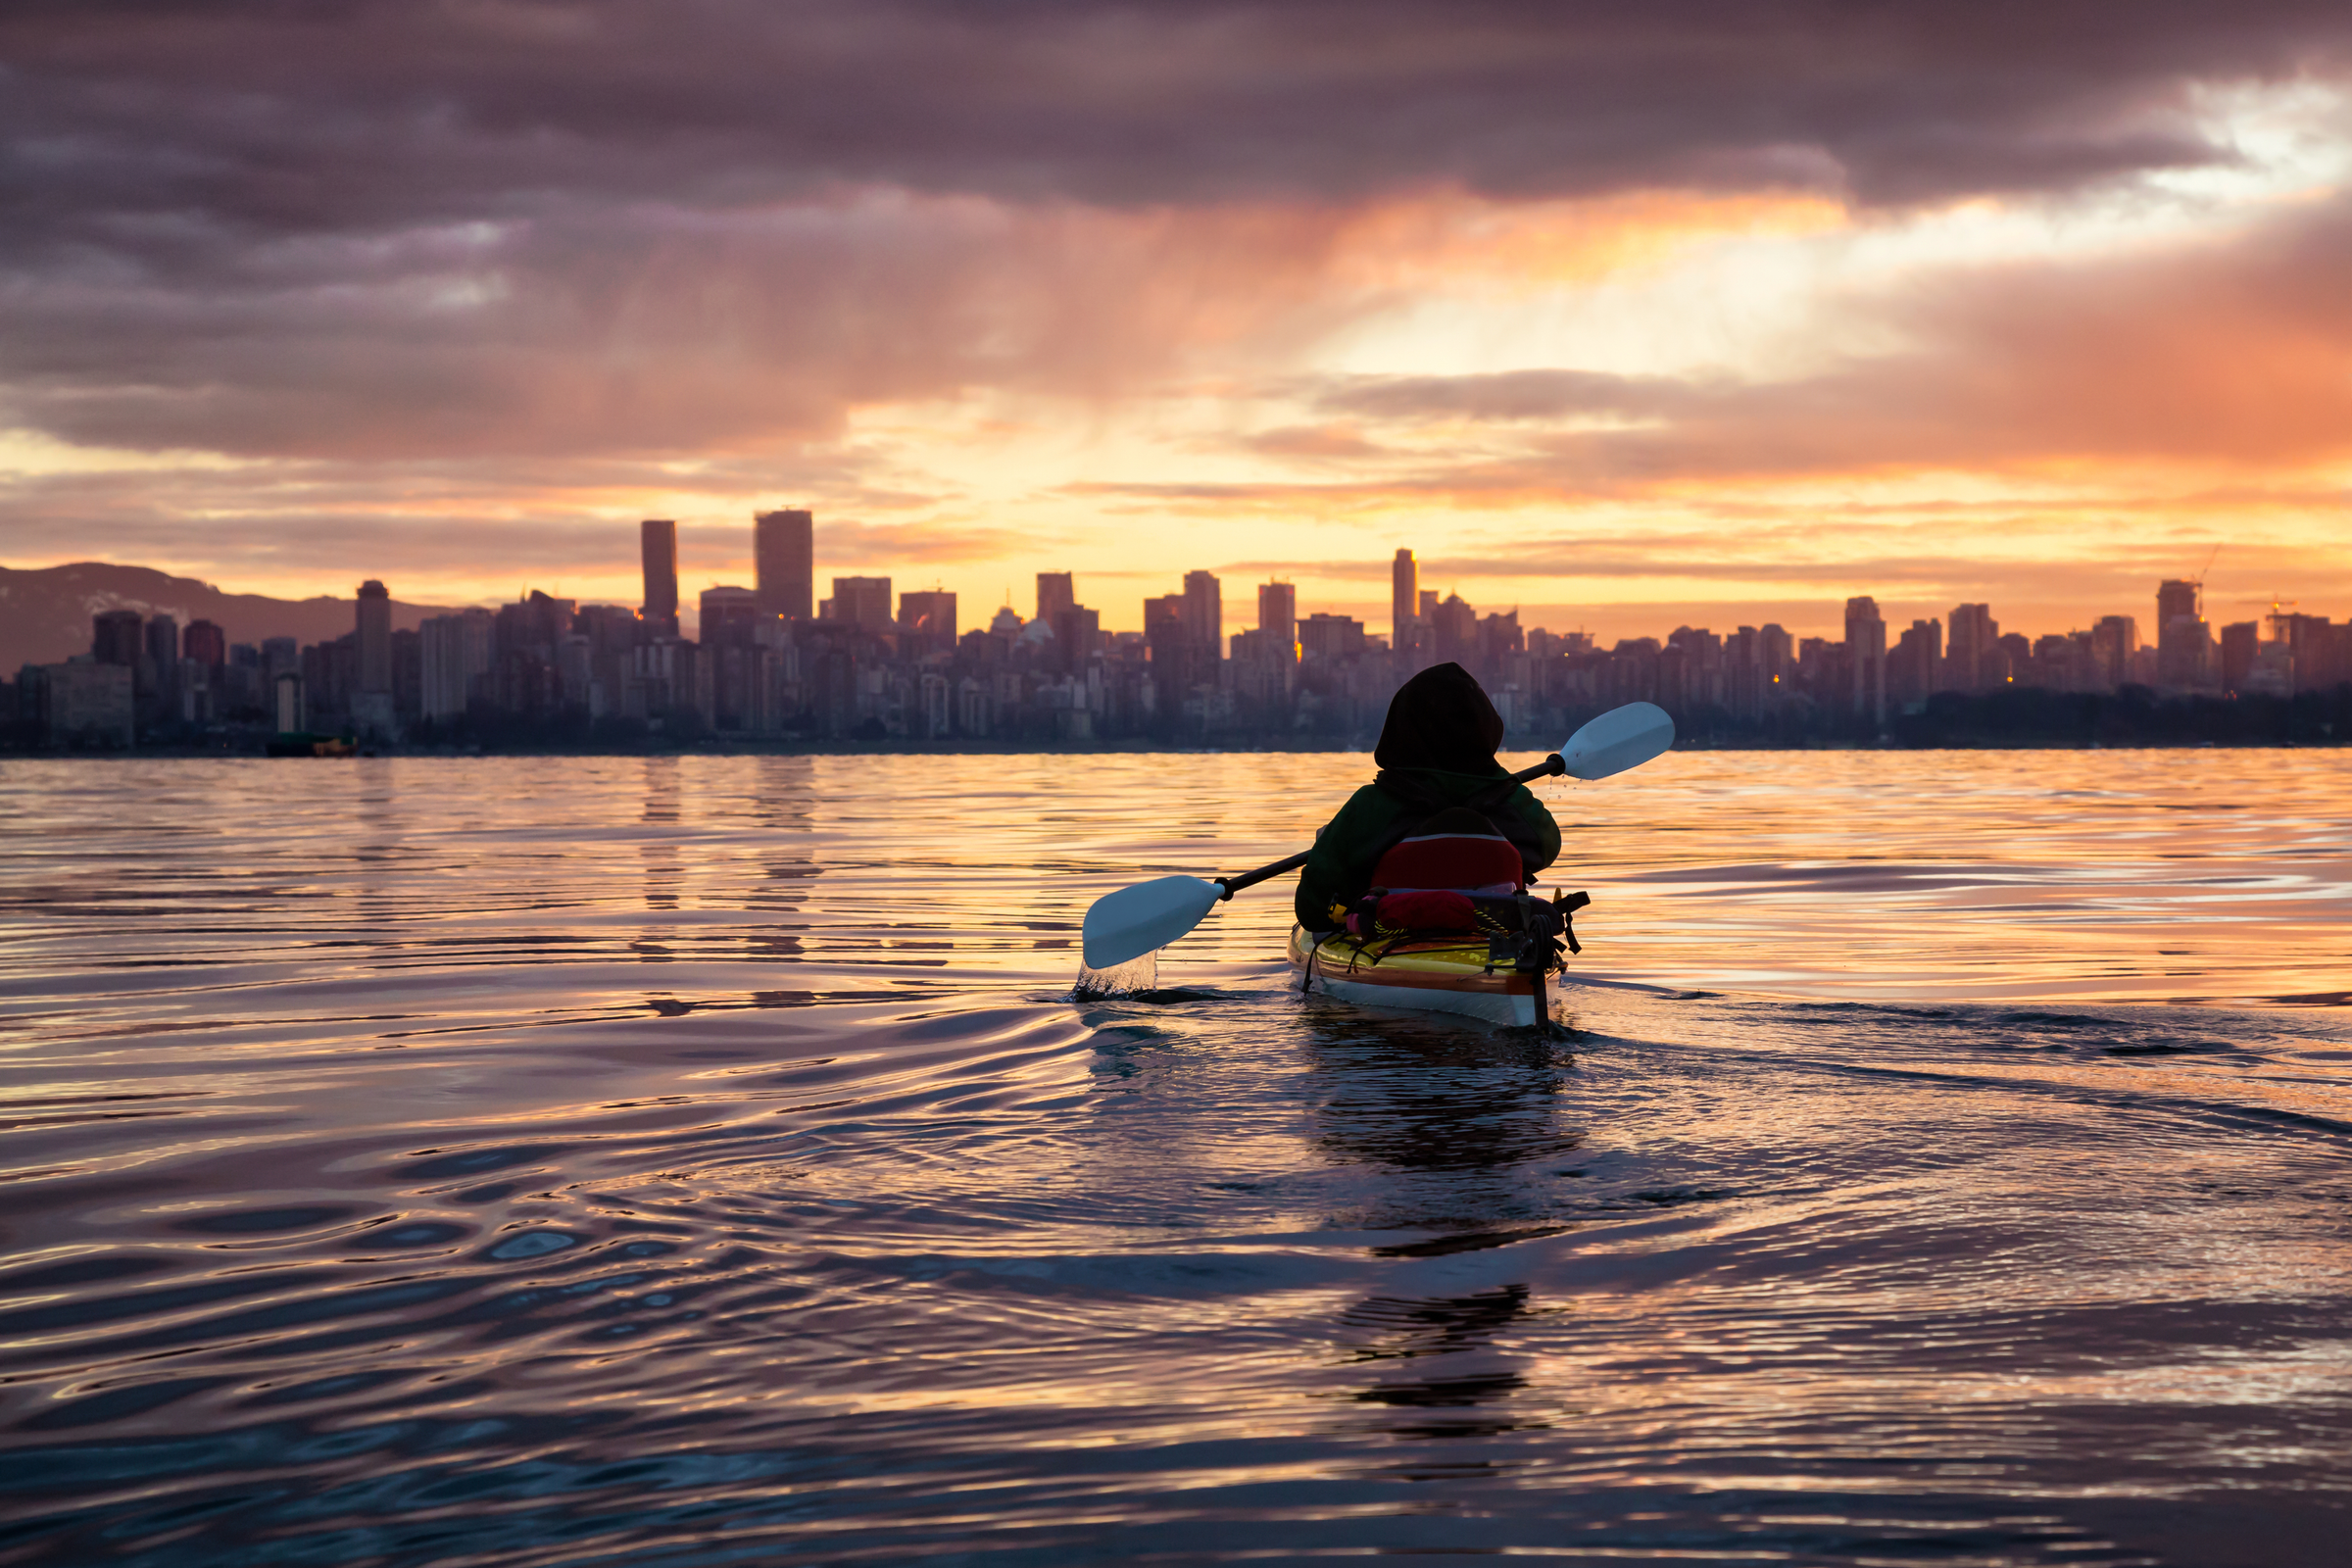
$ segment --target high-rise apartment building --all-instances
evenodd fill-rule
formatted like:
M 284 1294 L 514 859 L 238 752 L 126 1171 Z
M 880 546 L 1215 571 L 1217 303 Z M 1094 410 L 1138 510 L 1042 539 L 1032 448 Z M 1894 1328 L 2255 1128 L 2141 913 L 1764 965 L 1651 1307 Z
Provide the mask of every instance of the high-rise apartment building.
M 223 628 L 208 619 L 198 619 L 191 622 L 182 633 L 182 657 L 210 668 L 219 668 L 227 662 L 227 645 Z
M 388 591 L 381 581 L 370 579 L 361 584 L 357 592 L 356 628 L 357 654 L 357 691 L 364 693 L 388 693 L 392 691 L 391 615 Z
M 1222 630 L 1221 586 L 1218 577 L 1205 570 L 1187 572 L 1183 580 L 1183 618 L 1188 639 L 1197 649 L 1205 650 L 1212 661 L 1221 650 Z
M 92 656 L 95 662 L 135 668 L 140 662 L 144 636 L 144 618 L 138 611 L 119 609 L 99 612 L 93 616 Z
M 496 616 L 492 611 L 478 608 L 425 619 L 419 627 L 420 687 L 419 710 L 425 718 L 438 719 L 461 716 L 466 712 L 473 680 L 492 671 Z
M 958 639 L 956 596 L 952 590 L 907 591 L 900 596 L 898 627 L 903 637 L 920 638 L 922 651 L 938 652 L 953 651 Z
M 1295 584 L 1269 581 L 1258 588 L 1258 626 L 1266 657 L 1295 662 L 1297 658 L 1297 616 Z
M 1408 652 L 1414 645 L 1419 607 L 1418 594 L 1417 564 L 1411 549 L 1398 548 L 1393 562 L 1391 647 L 1398 653 Z
M 2134 616 L 2111 615 L 2100 618 L 2090 633 L 2093 679 L 2096 686 L 2112 690 L 2133 679 L 2132 666 L 2139 647 Z
M 833 578 L 832 615 L 837 620 L 849 622 L 870 632 L 885 634 L 896 629 L 892 610 L 892 579 L 888 577 L 854 576 Z
M 1176 594 L 1148 598 L 1143 603 L 1143 621 L 1147 642 L 1152 640 L 1154 629 L 1164 621 L 1181 625 L 1184 618 L 1184 595 Z
M 641 523 L 641 538 L 644 599 L 641 612 L 652 636 L 677 636 L 679 604 L 677 553 L 677 524 L 671 519 L 647 519 Z
M 1298 622 L 1298 644 L 1302 658 L 1329 661 L 1360 656 L 1365 650 L 1365 628 L 1362 622 L 1351 617 L 1319 612 Z
M 1845 637 L 1852 677 L 1852 704 L 1855 713 L 1882 722 L 1886 713 L 1886 624 L 1872 597 L 1860 596 L 1847 599 L 1845 610 Z
M 1076 605 L 1073 573 L 1061 572 L 1039 572 L 1036 576 L 1036 618 L 1051 627 L 1056 624 L 1056 617 Z
M 1896 647 L 1888 652 L 1886 660 L 1886 685 L 1889 699 L 1898 702 L 1920 702 L 1936 692 L 1942 671 L 1942 624 L 1937 618 L 1915 619 L 1909 628 L 1900 634 Z
M 2157 598 L 2157 673 L 2159 682 L 2166 687 L 2188 688 L 2205 684 L 2210 659 L 2211 634 L 2201 612 L 2201 584 L 2193 580 L 2166 580 L 2160 583 Z
M 735 627 L 749 627 L 767 617 L 767 612 L 757 590 L 725 585 L 716 585 L 703 591 L 699 597 L 698 638 L 706 644 L 726 639 Z
M 1998 682 L 1993 669 L 1997 657 L 1999 631 L 1986 604 L 1955 606 L 1949 616 L 1944 687 L 1963 692 L 1982 691 Z
M 809 510 L 780 510 L 758 514 L 755 520 L 756 592 L 760 608 L 767 613 L 801 621 L 811 618 L 813 599 L 813 559 L 812 514 Z

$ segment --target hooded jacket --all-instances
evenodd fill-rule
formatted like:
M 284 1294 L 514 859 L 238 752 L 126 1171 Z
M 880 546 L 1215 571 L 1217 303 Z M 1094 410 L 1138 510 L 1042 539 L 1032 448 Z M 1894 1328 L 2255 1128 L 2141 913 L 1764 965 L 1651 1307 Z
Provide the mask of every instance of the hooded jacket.
M 1503 722 L 1475 679 L 1455 662 L 1423 669 L 1398 689 L 1391 705 L 1374 757 L 1380 770 L 1372 783 L 1357 790 L 1319 834 L 1299 877 L 1295 915 L 1309 930 L 1332 929 L 1331 905 L 1351 903 L 1368 891 L 1373 870 L 1386 851 L 1438 810 L 1460 805 L 1481 811 L 1518 848 L 1528 878 L 1554 862 L 1560 850 L 1559 829 L 1545 807 L 1523 786 L 1505 784 L 1507 774 L 1494 755 L 1504 734 Z

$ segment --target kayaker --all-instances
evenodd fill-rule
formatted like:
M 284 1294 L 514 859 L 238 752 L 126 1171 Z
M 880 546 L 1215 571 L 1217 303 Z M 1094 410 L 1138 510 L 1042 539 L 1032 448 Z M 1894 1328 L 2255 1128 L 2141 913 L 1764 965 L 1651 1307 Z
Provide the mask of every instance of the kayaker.
M 1494 754 L 1504 735 L 1504 723 L 1476 679 L 1457 663 L 1447 662 L 1423 669 L 1398 689 L 1392 701 L 1374 756 L 1380 770 L 1372 783 L 1358 789 L 1319 834 L 1301 871 L 1294 906 L 1298 921 L 1311 933 L 1334 929 L 1333 905 L 1350 905 L 1371 889 L 1371 875 L 1385 853 L 1440 813 L 1464 808 L 1481 814 L 1519 851 L 1526 881 L 1552 863 L 1561 849 L 1558 827 L 1546 808 L 1526 787 L 1510 784 Z

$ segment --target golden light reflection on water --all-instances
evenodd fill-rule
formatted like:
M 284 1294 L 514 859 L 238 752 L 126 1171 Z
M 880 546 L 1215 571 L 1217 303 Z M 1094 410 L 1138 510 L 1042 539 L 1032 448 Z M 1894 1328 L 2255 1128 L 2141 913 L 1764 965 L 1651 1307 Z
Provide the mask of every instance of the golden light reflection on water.
M 363 1539 L 382 1561 L 705 1563 L 771 1555 L 1036 1563 L 1425 1551 L 1757 1561 L 2200 1562 L 2196 1541 L 2329 1542 L 2352 1453 L 2352 1259 L 2340 1242 L 2352 1134 L 2341 938 L 2352 869 L 2339 754 L 1675 755 L 1618 782 L 1552 790 L 1573 850 L 1559 880 L 1594 893 L 1568 1040 L 1362 1013 L 1291 991 L 1281 889 L 1243 896 L 1162 958 L 1155 993 L 1073 1003 L 1078 917 L 1093 896 L 1143 875 L 1245 869 L 1297 849 L 1365 766 L 1329 756 L 24 763 L 0 773 L 0 1499 L 28 1562 L 348 1561 Z

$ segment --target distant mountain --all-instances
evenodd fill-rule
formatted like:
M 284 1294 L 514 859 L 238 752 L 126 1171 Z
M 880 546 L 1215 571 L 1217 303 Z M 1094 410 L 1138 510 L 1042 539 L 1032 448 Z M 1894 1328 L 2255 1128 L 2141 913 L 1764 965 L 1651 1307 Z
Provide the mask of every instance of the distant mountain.
M 170 613 L 184 627 L 190 620 L 209 619 L 223 627 L 229 643 L 255 643 L 271 636 L 292 636 L 307 644 L 329 640 L 355 629 L 356 601 L 321 596 L 294 602 L 258 595 L 224 593 L 212 585 L 146 567 L 96 563 L 24 570 L 0 567 L 0 678 L 13 679 L 22 664 L 54 662 L 91 650 L 93 615 L 102 611 L 125 607 L 147 614 Z M 391 605 L 394 629 L 410 628 L 446 609 L 395 602 Z

